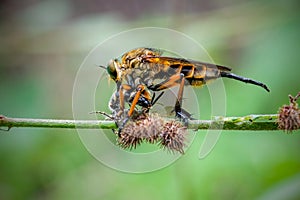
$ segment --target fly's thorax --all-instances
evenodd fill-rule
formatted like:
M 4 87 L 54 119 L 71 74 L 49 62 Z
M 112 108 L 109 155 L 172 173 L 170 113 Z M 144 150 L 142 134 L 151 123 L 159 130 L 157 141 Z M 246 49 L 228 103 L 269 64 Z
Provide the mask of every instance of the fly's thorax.
M 146 48 L 136 48 L 122 55 L 121 61 L 124 65 L 125 64 L 129 66 L 132 66 L 139 62 L 141 62 L 142 58 L 144 58 L 150 56 L 157 56 L 161 55 L 161 53 L 160 51 L 156 49 Z
M 130 67 L 126 69 L 123 73 L 122 80 L 133 87 L 135 87 L 140 84 L 144 84 L 144 85 L 148 86 L 153 84 L 154 79 L 156 79 L 157 71 L 157 65 L 153 65 L 150 63 L 145 63 L 139 62 L 141 63 L 137 63 L 134 67 Z

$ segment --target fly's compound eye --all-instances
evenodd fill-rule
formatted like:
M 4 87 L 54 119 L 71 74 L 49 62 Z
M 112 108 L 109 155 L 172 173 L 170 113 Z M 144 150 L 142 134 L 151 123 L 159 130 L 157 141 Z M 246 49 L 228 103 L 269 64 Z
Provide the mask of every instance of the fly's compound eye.
M 111 76 L 109 77 L 115 81 L 117 81 L 118 77 L 118 73 L 117 68 L 118 65 L 117 60 L 111 60 L 108 65 L 107 68 L 107 73 Z

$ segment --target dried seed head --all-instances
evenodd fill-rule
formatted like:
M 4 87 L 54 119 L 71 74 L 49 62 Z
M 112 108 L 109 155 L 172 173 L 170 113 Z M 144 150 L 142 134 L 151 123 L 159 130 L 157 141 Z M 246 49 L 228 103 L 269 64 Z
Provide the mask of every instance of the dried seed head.
M 128 128 L 124 128 L 119 136 L 117 140 L 118 145 L 125 149 L 130 148 L 128 149 L 136 148 L 137 145 L 141 144 L 142 140 L 141 138 L 135 136 L 134 133 L 134 132 L 126 130 Z M 128 126 L 128 127 L 129 128 L 131 125 Z
M 183 126 L 182 123 L 178 122 L 179 121 L 171 120 L 173 121 L 166 122 L 160 135 L 160 143 L 163 148 L 166 148 L 172 152 L 177 151 L 181 153 L 182 154 L 184 154 L 184 150 L 186 137 L 187 133 L 187 127 Z
M 135 116 L 131 120 L 126 123 L 124 127 L 121 131 L 117 140 L 118 145 L 124 148 L 130 148 L 128 149 L 136 148 L 136 146 L 141 144 L 144 140 L 145 141 L 152 144 L 155 143 L 159 143 L 162 148 L 170 150 L 172 152 L 178 151 L 182 154 L 184 153 L 185 142 L 187 133 L 187 127 L 183 126 L 182 123 L 174 120 L 166 122 L 159 115 L 155 114 L 140 114 Z
M 161 133 L 163 127 L 164 121 L 162 118 L 157 115 L 153 114 L 145 115 L 147 114 L 142 114 L 127 123 L 124 127 L 120 133 L 118 140 L 118 143 L 121 147 L 126 148 L 130 148 L 130 149 L 134 148 L 138 145 L 144 140 L 149 143 L 153 143 L 157 142 L 159 134 Z
M 300 91 L 296 97 L 291 97 L 293 96 L 289 95 L 290 101 L 290 105 L 286 105 L 282 106 L 279 110 L 278 124 L 278 128 L 284 130 L 288 132 L 299 129 L 300 127 L 300 111 L 298 107 L 297 100 L 300 96 Z

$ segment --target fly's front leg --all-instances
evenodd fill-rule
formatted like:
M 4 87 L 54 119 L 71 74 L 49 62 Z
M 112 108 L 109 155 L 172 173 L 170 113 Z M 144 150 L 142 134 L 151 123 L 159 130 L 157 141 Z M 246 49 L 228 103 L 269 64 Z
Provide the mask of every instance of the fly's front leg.
M 129 91 L 133 88 L 130 85 L 124 84 L 120 86 L 119 93 L 119 105 L 120 109 L 118 113 L 117 114 L 118 117 L 122 117 L 120 116 L 124 115 L 125 100 L 124 95 L 125 97 L 125 92 L 129 93 L 127 92 Z
M 122 112 L 123 113 L 119 116 L 123 116 L 117 121 L 118 128 L 118 134 L 119 136 L 123 128 L 127 122 L 132 116 L 134 112 L 135 108 L 135 106 L 139 103 L 140 99 L 141 98 L 142 98 L 148 102 L 152 101 L 151 100 L 151 98 L 149 92 L 146 91 L 146 86 L 141 84 L 137 86 L 136 91 L 134 94 L 134 97 L 131 103 L 131 105 L 129 111 L 126 113 L 124 113 L 124 104 L 125 100 L 123 91 L 127 90 L 127 92 L 131 92 L 132 88 L 128 85 L 122 85 L 125 87 L 121 87 L 120 90 L 120 112 Z M 128 101 L 127 97 L 126 100 L 127 101 Z
M 116 116 L 116 112 L 120 110 L 119 99 L 119 92 L 117 91 L 113 93 L 110 99 L 109 104 L 109 106 L 108 104 L 110 110 L 111 110 L 113 116 Z
M 146 90 L 146 86 L 141 84 L 139 84 L 136 89 L 136 92 L 131 104 L 130 110 L 128 112 L 128 116 L 132 116 L 133 113 L 136 105 L 142 104 L 144 109 L 145 106 L 146 112 L 148 111 L 151 106 L 151 97 L 150 93 Z M 141 101 L 142 100 L 144 101 Z
M 125 92 L 126 94 L 129 93 L 131 89 L 132 91 L 132 87 L 126 84 L 120 84 L 117 91 L 113 94 L 110 100 L 109 104 L 109 108 L 110 108 L 112 112 L 112 116 L 114 119 L 118 127 L 118 134 L 120 133 L 124 125 L 128 120 L 129 119 L 128 115 L 124 112 L 125 106 Z
M 109 103 L 109 107 L 112 112 L 113 117 L 116 119 L 120 118 L 121 116 L 124 112 L 124 107 L 125 103 L 124 96 L 124 92 L 131 89 L 131 86 L 124 84 L 119 84 L 118 87 L 117 91 L 114 92 L 110 99 Z
M 124 117 L 128 116 L 132 116 L 133 113 L 136 105 L 139 105 L 146 109 L 150 108 L 152 104 L 151 105 L 152 100 L 151 95 L 146 89 L 146 85 L 139 84 L 135 90 L 129 85 L 127 84 L 122 84 L 124 85 L 120 85 L 119 90 L 115 92 L 111 98 L 109 105 L 110 109 L 115 113 L 115 117 L 117 118 Z M 128 113 L 125 114 L 124 109 L 125 111 L 125 102 L 131 103 L 130 109 L 129 109 Z

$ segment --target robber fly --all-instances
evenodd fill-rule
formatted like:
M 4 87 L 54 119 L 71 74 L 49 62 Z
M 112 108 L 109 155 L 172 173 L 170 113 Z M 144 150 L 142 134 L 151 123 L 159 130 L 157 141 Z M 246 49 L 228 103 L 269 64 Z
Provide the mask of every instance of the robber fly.
M 148 112 L 151 107 L 158 99 L 153 100 L 153 96 L 150 92 L 160 91 L 179 85 L 179 89 L 174 109 L 176 116 L 181 119 L 186 120 L 190 118 L 189 114 L 181 108 L 182 104 L 184 85 L 201 86 L 212 80 L 223 77 L 225 77 L 260 86 L 269 92 L 268 86 L 260 82 L 231 73 L 231 68 L 224 66 L 180 58 L 162 56 L 162 51 L 151 48 L 137 48 L 123 54 L 120 60 L 116 59 L 110 61 L 107 67 L 104 67 L 107 71 L 111 79 L 115 81 L 117 85 L 117 91 L 112 95 L 109 106 L 112 111 L 114 116 L 118 119 L 122 114 L 129 118 L 134 114 L 136 106 L 139 105 L 144 112 Z M 127 102 L 131 107 L 125 111 L 124 107 Z

